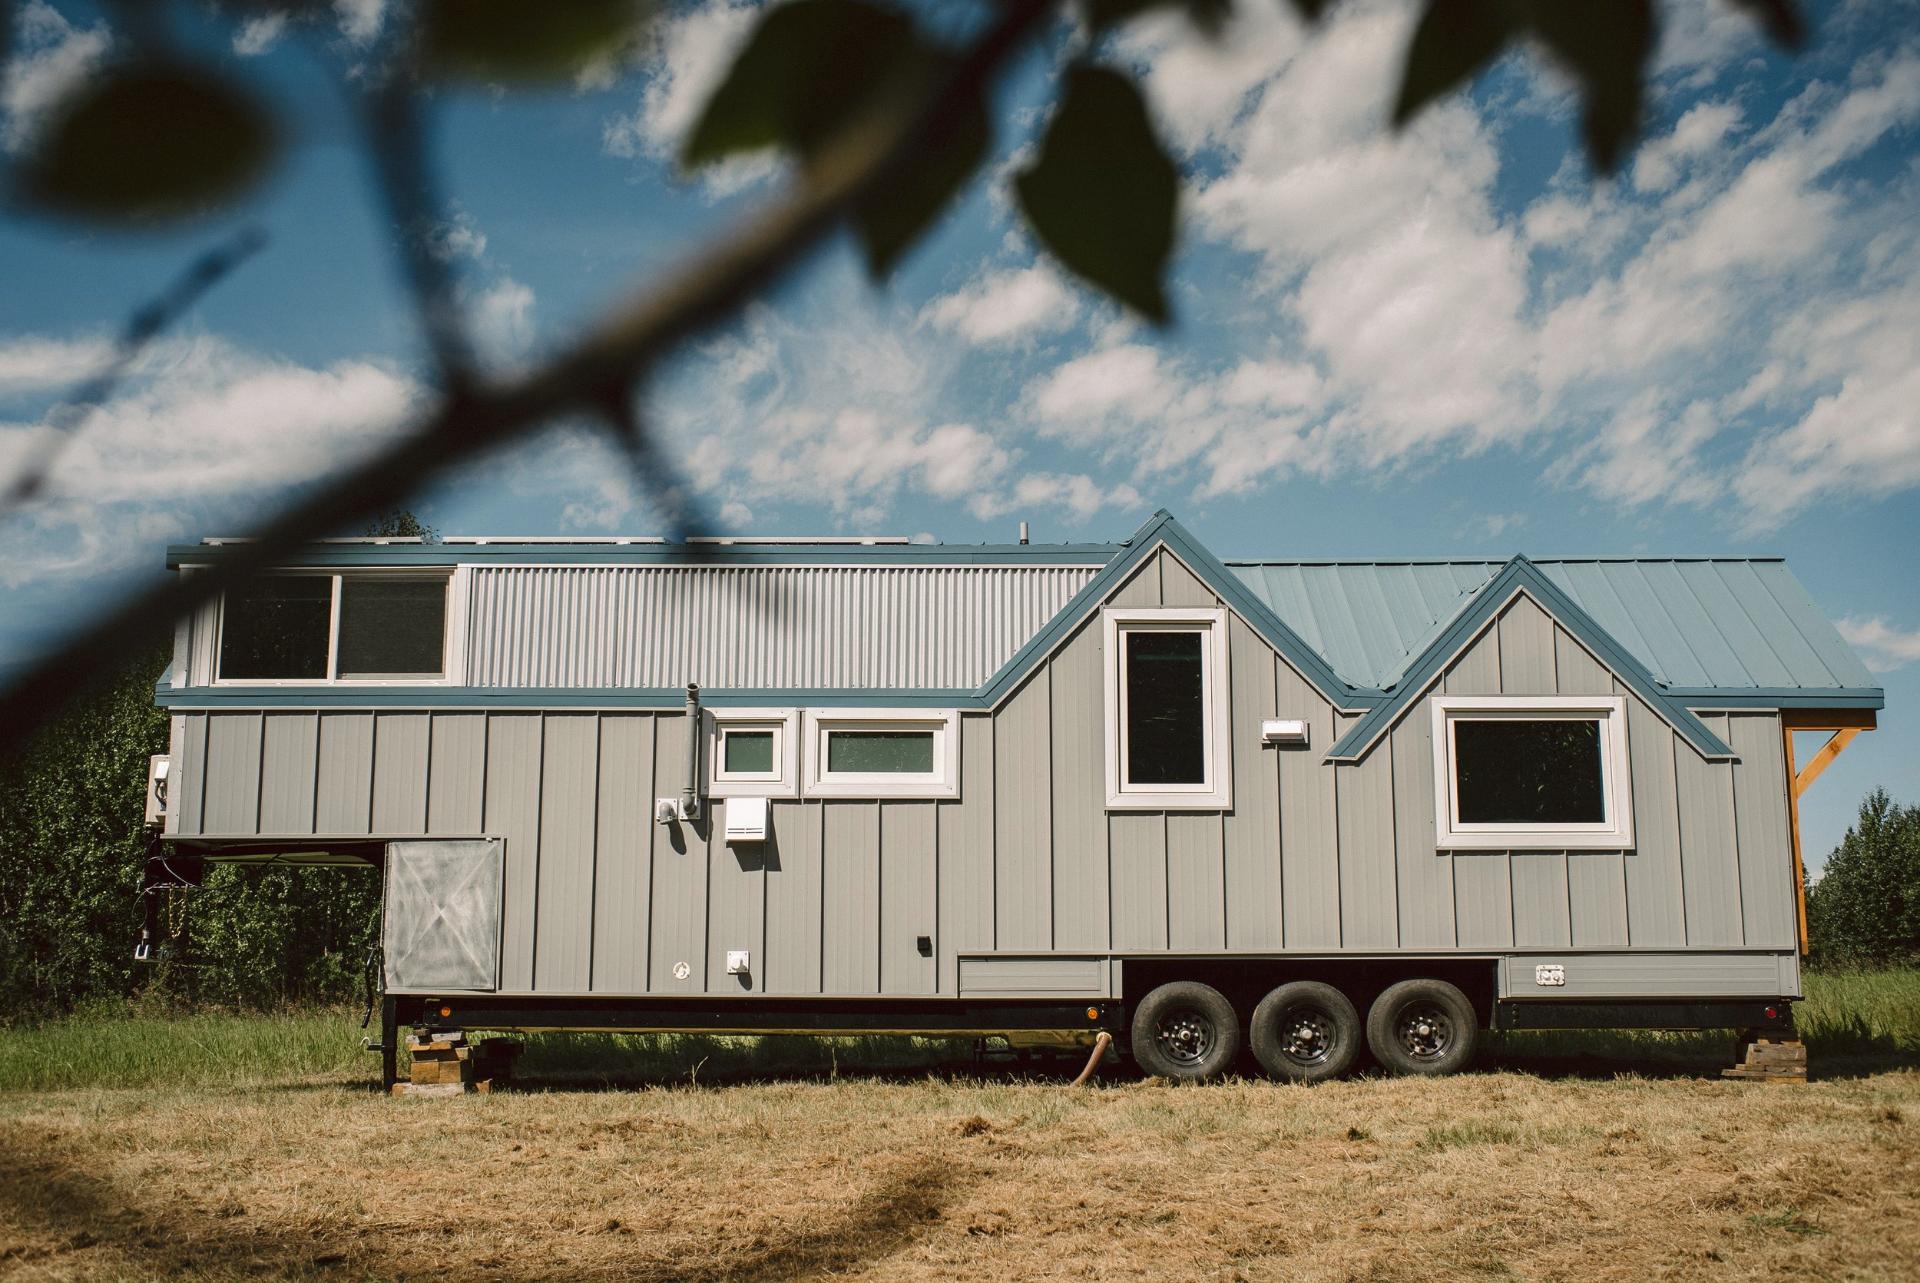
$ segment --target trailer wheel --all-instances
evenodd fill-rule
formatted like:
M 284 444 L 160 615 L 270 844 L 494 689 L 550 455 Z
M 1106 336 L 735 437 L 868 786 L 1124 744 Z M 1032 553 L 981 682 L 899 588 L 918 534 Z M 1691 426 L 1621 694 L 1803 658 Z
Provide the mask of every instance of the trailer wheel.
M 1240 1049 L 1239 1019 L 1226 997 L 1210 986 L 1193 981 L 1175 981 L 1154 988 L 1135 1008 L 1131 1028 L 1131 1053 L 1143 1072 L 1179 1081 L 1201 1081 L 1218 1076 L 1232 1065 Z
M 1309 1083 L 1338 1077 L 1352 1066 L 1363 1036 L 1360 1018 L 1350 1000 L 1336 987 L 1317 981 L 1295 981 L 1277 987 L 1258 1003 L 1250 1023 L 1250 1046 L 1261 1067 L 1276 1078 Z
M 1436 979 L 1414 979 L 1393 984 L 1374 1001 L 1368 1016 L 1366 1030 L 1368 1044 L 1377 1060 L 1389 1071 L 1402 1074 L 1432 1076 L 1456 1072 L 1469 1064 L 1476 1050 L 1479 1023 L 1472 1005 L 1458 987 Z

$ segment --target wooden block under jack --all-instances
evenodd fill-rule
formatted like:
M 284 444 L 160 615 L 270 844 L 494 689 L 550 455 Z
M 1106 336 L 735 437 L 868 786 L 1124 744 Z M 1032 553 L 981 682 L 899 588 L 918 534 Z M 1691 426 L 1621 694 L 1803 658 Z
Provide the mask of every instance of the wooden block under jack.
M 490 1094 L 491 1080 L 480 1080 L 472 1083 L 451 1082 L 445 1083 L 430 1083 L 402 1082 L 393 1084 L 391 1091 L 394 1096 L 439 1097 L 452 1097 L 471 1093 L 480 1094 Z
M 1807 1055 L 1804 1043 L 1797 1039 L 1766 1038 L 1748 1034 L 1743 1039 L 1743 1063 L 1722 1071 L 1724 1077 L 1741 1080 L 1777 1083 L 1805 1083 L 1807 1079 Z
M 409 1080 L 416 1084 L 427 1084 L 462 1083 L 469 1080 L 468 1063 L 460 1061 L 442 1061 L 415 1059 L 409 1067 Z

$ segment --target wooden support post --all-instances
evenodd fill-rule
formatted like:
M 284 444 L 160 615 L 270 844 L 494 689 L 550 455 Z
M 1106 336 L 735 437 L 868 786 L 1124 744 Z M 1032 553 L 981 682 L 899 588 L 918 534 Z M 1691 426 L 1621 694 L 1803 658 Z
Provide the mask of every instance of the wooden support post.
M 1782 710 L 1781 717 L 1793 868 L 1799 951 L 1805 957 L 1809 949 L 1806 897 L 1806 879 L 1800 830 L 1799 797 L 1861 731 L 1876 729 L 1876 719 L 1873 710 Z M 1796 731 L 1828 731 L 1831 736 L 1801 770 L 1797 770 L 1793 736 Z

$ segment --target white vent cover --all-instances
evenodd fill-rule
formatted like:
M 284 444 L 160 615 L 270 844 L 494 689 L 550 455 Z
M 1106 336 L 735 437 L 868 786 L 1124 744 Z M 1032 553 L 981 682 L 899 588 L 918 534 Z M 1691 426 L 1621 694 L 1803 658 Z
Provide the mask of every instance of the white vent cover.
M 1262 738 L 1266 743 L 1306 745 L 1308 738 L 1308 725 L 1304 720 L 1294 719 L 1268 719 L 1262 721 Z
M 731 797 L 724 801 L 725 828 L 723 837 L 726 843 L 764 842 L 767 836 L 768 800 L 763 797 Z

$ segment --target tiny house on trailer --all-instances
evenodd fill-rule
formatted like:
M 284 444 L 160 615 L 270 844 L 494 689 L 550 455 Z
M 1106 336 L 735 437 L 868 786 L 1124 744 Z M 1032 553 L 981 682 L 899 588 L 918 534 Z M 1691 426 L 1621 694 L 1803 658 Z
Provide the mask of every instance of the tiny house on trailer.
M 1246 1044 L 1269 1073 L 1311 1080 L 1343 1072 L 1363 1045 L 1392 1070 L 1441 1073 L 1465 1064 L 1484 1028 L 1788 1026 L 1806 940 L 1796 797 L 1854 732 L 1874 727 L 1883 692 L 1779 559 L 1729 558 L 1221 562 L 1164 511 L 1119 544 L 952 546 L 891 540 L 384 540 L 320 543 L 183 622 L 157 699 L 172 715 L 163 836 L 182 855 L 369 863 L 384 877 L 383 974 L 388 1078 L 396 1028 L 963 1032 L 1039 1038 L 1111 1031 L 1145 1070 L 1183 1079 L 1218 1074 Z M 231 553 L 215 541 L 170 549 L 169 565 L 191 576 Z M 1831 731 L 1822 752 L 1797 767 L 1793 732 Z

